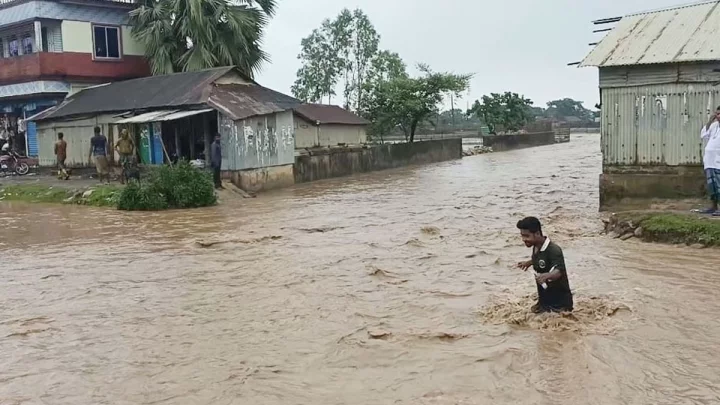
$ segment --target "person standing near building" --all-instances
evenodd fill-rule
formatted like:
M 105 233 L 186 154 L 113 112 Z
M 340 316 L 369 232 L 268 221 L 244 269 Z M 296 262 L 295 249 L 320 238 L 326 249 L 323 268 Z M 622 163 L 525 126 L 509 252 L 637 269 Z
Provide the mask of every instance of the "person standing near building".
M 94 135 L 91 139 L 91 143 L 89 161 L 92 163 L 93 158 L 99 178 L 102 183 L 104 177 L 109 184 L 109 171 L 107 155 L 107 139 L 101 132 L 101 128 L 96 126 L 94 129 Z
M 67 144 L 64 139 L 64 135 L 61 131 L 58 135 L 58 140 L 54 146 L 54 154 L 56 155 L 58 171 L 58 178 L 66 180 L 70 177 L 66 169 L 65 165 L 65 161 L 67 157 Z
M 119 163 L 122 169 L 120 178 L 122 183 L 124 184 L 126 179 L 125 176 L 125 172 L 128 168 L 127 166 L 131 164 L 134 157 L 135 149 L 134 143 L 129 136 L 127 129 L 122 129 L 119 139 L 115 146 L 115 150 L 117 150 L 119 154 Z
M 701 130 L 701 138 L 706 144 L 703 159 L 705 174 L 707 182 L 707 191 L 711 201 L 711 207 L 701 212 L 716 216 L 720 216 L 719 206 L 720 198 L 720 106 L 714 111 L 708 122 Z
M 216 134 L 215 139 L 211 146 L 211 165 L 213 172 L 213 177 L 216 190 L 217 189 L 223 188 L 221 180 L 222 153 L 221 144 L 221 138 L 220 134 Z

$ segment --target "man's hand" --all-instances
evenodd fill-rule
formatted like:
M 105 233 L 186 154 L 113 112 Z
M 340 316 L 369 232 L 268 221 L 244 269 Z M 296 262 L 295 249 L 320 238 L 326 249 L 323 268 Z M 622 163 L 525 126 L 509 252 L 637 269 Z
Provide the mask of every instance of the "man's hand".
M 537 284 L 541 285 L 546 283 L 548 282 L 550 277 L 549 273 L 544 273 L 540 274 L 537 274 L 535 278 L 537 283 Z
M 516 266 L 524 271 L 525 271 L 530 267 L 532 266 L 532 261 L 530 260 L 526 261 L 520 262 Z

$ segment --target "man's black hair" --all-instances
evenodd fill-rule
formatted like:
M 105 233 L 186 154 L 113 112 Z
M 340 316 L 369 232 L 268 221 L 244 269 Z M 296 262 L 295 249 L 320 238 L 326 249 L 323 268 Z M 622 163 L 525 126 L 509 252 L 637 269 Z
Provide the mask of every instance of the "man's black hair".
M 101 131 L 100 127 L 99 126 L 95 126 L 94 128 L 94 132 L 95 134 L 99 134 Z
M 538 233 L 542 234 L 542 227 L 540 222 L 538 218 L 534 217 L 527 217 L 517 222 L 517 228 L 521 230 L 526 230 L 532 233 Z
M 61 132 L 59 132 L 58 135 L 58 139 L 62 139 L 64 138 L 64 134 Z

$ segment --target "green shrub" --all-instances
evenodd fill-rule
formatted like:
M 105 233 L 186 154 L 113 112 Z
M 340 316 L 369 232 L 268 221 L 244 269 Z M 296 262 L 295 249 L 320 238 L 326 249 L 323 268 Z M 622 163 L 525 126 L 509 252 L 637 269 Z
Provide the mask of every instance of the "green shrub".
M 210 206 L 217 202 L 212 177 L 208 172 L 193 168 L 188 162 L 184 161 L 173 167 L 165 166 L 153 168 L 139 184 L 131 181 L 123 191 L 118 200 L 118 209 L 125 210 L 159 210 L 171 208 L 192 208 Z
M 121 210 L 136 211 L 152 211 L 168 209 L 169 207 L 166 197 L 157 189 L 151 184 L 132 181 L 127 184 L 120 195 L 117 202 L 117 208 Z

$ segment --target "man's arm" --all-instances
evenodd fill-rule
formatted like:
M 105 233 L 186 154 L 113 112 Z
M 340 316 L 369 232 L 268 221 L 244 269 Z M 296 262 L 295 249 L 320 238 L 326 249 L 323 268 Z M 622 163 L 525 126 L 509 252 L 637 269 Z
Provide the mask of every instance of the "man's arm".
M 58 149 L 58 145 L 56 142 L 54 145 L 54 153 L 57 157 Z
M 713 124 L 717 119 L 715 115 L 713 115 L 705 126 L 702 127 L 701 132 L 701 139 L 706 140 L 710 135 L 710 129 Z

